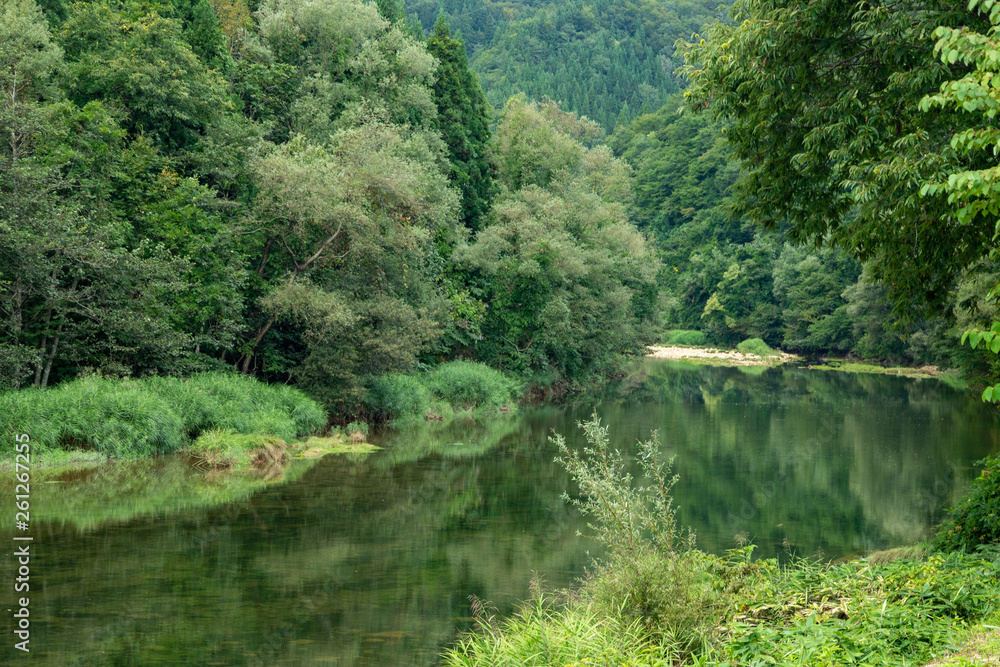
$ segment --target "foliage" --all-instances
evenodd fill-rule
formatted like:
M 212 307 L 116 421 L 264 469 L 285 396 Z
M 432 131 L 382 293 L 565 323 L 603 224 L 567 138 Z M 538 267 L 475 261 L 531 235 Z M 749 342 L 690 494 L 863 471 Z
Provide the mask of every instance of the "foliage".
M 936 555 L 922 561 L 898 560 L 878 565 L 855 561 L 838 565 L 800 561 L 781 569 L 772 561 L 764 564 L 763 576 L 745 587 L 740 599 L 740 610 L 728 627 L 728 636 L 707 654 L 693 662 L 697 665 L 762 664 L 781 662 L 822 666 L 859 665 L 901 665 L 923 664 L 951 646 L 969 622 L 992 613 L 996 607 L 997 563 L 956 553 L 945 556 Z
M 511 96 L 522 92 L 534 100 L 552 99 L 571 112 L 592 120 L 609 132 L 617 123 L 626 124 L 638 113 L 647 113 L 659 108 L 669 94 L 677 92 L 681 83 L 675 78 L 674 40 L 692 35 L 716 15 L 716 4 L 683 0 L 666 5 L 648 0 L 630 1 L 612 0 L 598 5 L 577 0 L 506 5 L 469 2 L 449 10 L 451 24 L 473 41 L 471 63 L 480 76 L 489 100 L 498 107 Z M 476 32 L 467 32 L 466 24 L 483 24 L 483 37 L 492 36 L 481 43 Z M 502 15 L 492 28 L 488 22 L 491 8 Z
M 744 169 L 736 185 L 735 211 L 752 221 L 773 228 L 787 225 L 790 240 L 840 246 L 866 265 L 874 278 L 885 285 L 897 315 L 912 316 L 945 304 L 956 276 L 986 257 L 994 229 L 982 221 L 966 224 L 949 206 L 944 191 L 921 190 L 923 181 L 940 181 L 940 175 L 984 166 L 987 156 L 965 155 L 951 147 L 950 137 L 966 123 L 959 115 L 921 113 L 917 103 L 959 71 L 954 57 L 940 63 L 925 45 L 926 36 L 940 26 L 978 30 L 985 22 L 961 3 L 906 2 L 892 9 L 864 3 L 795 5 L 773 0 L 743 0 L 732 5 L 730 22 L 714 24 L 702 39 L 683 44 L 691 87 L 687 94 L 692 109 L 710 108 L 712 115 L 730 122 L 725 135 Z
M 469 68 L 463 42 L 451 36 L 446 20 L 443 15 L 435 22 L 434 30 L 427 43 L 428 52 L 439 60 L 433 90 L 437 113 L 436 125 L 448 147 L 448 155 L 451 165 L 450 179 L 461 193 L 462 218 L 467 227 L 473 230 L 484 228 L 492 200 L 496 193 L 490 145 L 492 139 L 489 126 L 492 111 L 474 74 Z
M 423 418 L 430 405 L 431 399 L 430 392 L 421 380 L 413 375 L 389 374 L 372 378 L 365 400 L 365 405 L 373 418 L 385 421 L 401 420 Z
M 699 331 L 675 329 L 667 331 L 663 338 L 663 344 L 669 345 L 702 346 L 706 344 L 707 339 L 704 333 Z
M 669 471 L 673 461 L 663 461 L 657 434 L 639 445 L 639 457 L 647 486 L 635 486 L 621 451 L 610 449 L 607 430 L 595 413 L 589 421 L 580 424 L 588 443 L 579 451 L 570 450 L 561 434 L 551 438 L 560 450 L 559 462 L 565 467 L 579 488 L 580 498 L 564 497 L 594 522 L 588 524 L 593 538 L 605 545 L 607 555 L 585 584 L 584 592 L 602 614 L 609 617 L 619 616 L 628 624 L 637 622 L 651 636 L 663 635 L 684 656 L 699 649 L 720 619 L 729 601 L 709 575 L 713 559 L 695 550 L 693 534 L 683 535 L 676 522 L 676 512 L 670 492 L 678 478 Z
M 737 350 L 744 354 L 750 354 L 765 357 L 775 356 L 778 353 L 759 338 L 752 338 L 743 341 L 737 345 Z
M 655 338 L 655 277 L 658 266 L 644 238 L 628 221 L 621 203 L 628 198 L 628 169 L 605 148 L 587 149 L 579 139 L 594 131 L 593 125 L 564 113 L 555 104 L 536 105 L 515 97 L 507 103 L 497 131 L 501 181 L 509 190 L 494 206 L 495 223 L 477 233 L 472 242 L 456 249 L 453 259 L 457 267 L 470 275 L 469 282 L 477 288 L 488 308 L 481 324 L 483 340 L 475 344 L 475 355 L 483 362 L 515 374 L 555 377 L 575 381 L 615 367 L 622 355 L 633 354 Z
M 114 458 L 127 458 L 175 451 L 210 429 L 251 436 L 271 436 L 288 440 L 326 426 L 326 416 L 316 403 L 290 387 L 271 387 L 251 379 L 230 374 L 211 373 L 197 375 L 188 380 L 161 378 L 123 381 L 92 376 L 64 383 L 53 389 L 12 391 L 0 394 L 0 403 L 3 407 L 0 429 L 12 443 L 14 433 L 27 433 L 41 452 L 50 449 L 93 449 Z
M 451 667 L 512 667 L 526 665 L 576 665 L 599 664 L 665 666 L 674 664 L 675 654 L 668 645 L 648 641 L 637 621 L 629 623 L 596 611 L 592 605 L 573 604 L 563 609 L 539 590 L 516 614 L 500 621 L 479 605 L 477 616 L 479 631 L 465 636 L 444 655 L 445 664 Z
M 982 468 L 980 476 L 974 480 L 959 503 L 950 509 L 950 517 L 939 529 L 934 540 L 934 547 L 947 551 L 962 550 L 973 552 L 981 545 L 995 545 L 1000 543 L 1000 456 L 991 456 L 975 463 Z
M 436 397 L 449 403 L 456 410 L 489 409 L 498 409 L 507 406 L 517 397 L 518 391 L 517 383 L 499 371 L 480 363 L 465 361 L 453 361 L 441 365 L 429 372 L 424 379 L 424 384 Z
M 96 2 L 75 4 L 59 32 L 67 63 L 67 96 L 81 107 L 91 100 L 106 100 L 119 106 L 126 112 L 123 125 L 133 137 L 143 134 L 153 138 L 158 145 L 167 149 L 191 148 L 206 131 L 233 107 L 221 75 L 207 66 L 183 38 L 180 22 L 164 17 L 137 4 L 126 3 L 119 8 Z
M 432 286 L 436 249 L 432 242 L 434 235 L 448 236 L 453 229 L 456 200 L 423 137 L 374 119 L 365 124 L 336 132 L 325 147 L 298 137 L 259 158 L 254 165 L 260 190 L 254 214 L 260 224 L 255 229 L 263 294 L 255 314 L 256 332 L 245 343 L 241 364 L 246 373 L 253 365 L 272 372 L 291 371 L 328 406 L 353 409 L 363 393 L 358 378 L 408 369 L 439 334 L 439 313 L 445 308 Z M 298 338 L 302 356 L 295 362 L 284 361 L 274 346 L 281 341 L 262 344 L 275 323 Z

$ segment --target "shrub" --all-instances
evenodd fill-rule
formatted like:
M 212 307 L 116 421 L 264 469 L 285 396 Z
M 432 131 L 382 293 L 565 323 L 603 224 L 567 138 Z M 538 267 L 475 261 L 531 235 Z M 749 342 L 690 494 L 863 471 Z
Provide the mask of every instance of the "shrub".
M 455 409 L 499 408 L 512 401 L 516 393 L 518 386 L 516 382 L 497 370 L 480 363 L 464 361 L 454 361 L 439 366 L 426 376 L 426 385 L 437 397 L 451 404 Z
M 675 510 L 670 492 L 677 479 L 671 472 L 672 460 L 663 461 L 657 434 L 640 445 L 639 459 L 649 484 L 636 487 L 621 451 L 610 449 L 607 429 L 594 413 L 591 421 L 580 424 L 588 444 L 580 451 L 570 451 L 561 435 L 553 438 L 561 454 L 558 459 L 579 486 L 581 497 L 569 501 L 592 519 L 593 538 L 606 545 L 607 555 L 585 587 L 585 592 L 600 612 L 610 617 L 618 616 L 628 623 L 637 622 L 651 637 L 664 632 L 684 655 L 697 651 L 720 622 L 729 603 L 726 594 L 715 586 L 711 572 L 717 559 L 695 550 L 693 533 L 682 534 L 676 523 Z
M 668 330 L 665 335 L 664 342 L 668 345 L 702 346 L 706 344 L 707 338 L 703 332 L 692 330 Z
M 352 421 L 345 426 L 344 431 L 351 440 L 364 440 L 369 434 L 369 427 L 367 423 L 362 421 Z
M 950 511 L 950 517 L 941 527 L 934 538 L 933 546 L 944 551 L 966 550 L 971 552 L 981 545 L 1000 543 L 1000 456 L 991 456 L 977 462 L 976 465 L 983 466 L 980 476 L 974 480 L 966 494 Z
M 777 352 L 769 346 L 760 338 L 752 338 L 743 341 L 737 345 L 737 350 L 744 354 L 751 354 L 763 357 L 777 356 Z
M 375 378 L 370 385 L 364 402 L 376 419 L 388 421 L 418 418 L 422 418 L 430 405 L 430 392 L 418 378 L 410 375 L 386 375 Z

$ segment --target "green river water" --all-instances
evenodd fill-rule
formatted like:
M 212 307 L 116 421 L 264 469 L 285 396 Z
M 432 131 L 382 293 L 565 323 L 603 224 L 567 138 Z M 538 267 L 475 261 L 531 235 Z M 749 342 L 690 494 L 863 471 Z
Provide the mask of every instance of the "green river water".
M 533 571 L 551 588 L 570 586 L 592 560 L 595 544 L 576 535 L 586 525 L 560 497 L 572 485 L 546 438 L 553 428 L 579 445 L 576 423 L 596 409 L 623 449 L 658 428 L 665 451 L 676 456 L 678 518 L 696 531 L 700 548 L 719 553 L 733 546 L 734 535 L 746 533 L 765 557 L 793 553 L 841 558 L 922 540 L 974 475 L 973 462 L 1000 449 L 1000 426 L 994 412 L 970 393 L 935 381 L 785 368 L 717 368 L 648 360 L 601 398 L 486 420 L 386 430 L 372 438 L 385 449 L 368 456 L 331 456 L 267 470 L 252 478 L 199 470 L 180 456 L 57 474 L 32 473 L 31 593 L 16 595 L 8 584 L 5 609 L 13 609 L 15 596 L 30 596 L 31 655 L 14 650 L 12 613 L 5 610 L 4 664 L 85 665 L 432 665 L 458 632 L 470 627 L 469 595 L 491 600 L 502 615 L 526 597 Z M 14 581 L 13 530 L 1 529 L 8 583 Z

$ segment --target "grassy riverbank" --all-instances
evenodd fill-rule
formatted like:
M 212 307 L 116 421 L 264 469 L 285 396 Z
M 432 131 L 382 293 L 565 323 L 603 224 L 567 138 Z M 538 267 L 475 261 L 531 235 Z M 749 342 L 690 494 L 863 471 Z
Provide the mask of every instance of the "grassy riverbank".
M 220 448 L 243 454 L 293 441 L 327 426 L 327 416 L 317 403 L 298 390 L 282 385 L 267 385 L 247 377 L 233 374 L 207 373 L 186 378 L 154 377 L 138 380 L 123 380 L 88 377 L 64 383 L 53 389 L 30 389 L 0 393 L 0 453 L 6 462 L 14 459 L 15 434 L 28 434 L 33 458 L 51 458 L 54 463 L 80 458 L 102 457 L 126 459 L 191 449 L 204 452 Z
M 268 385 L 249 377 L 231 373 L 203 373 L 188 378 L 154 377 L 136 380 L 83 377 L 49 389 L 26 389 L 0 393 L 0 467 L 13 465 L 15 437 L 26 433 L 30 439 L 33 465 L 85 465 L 110 458 L 126 459 L 185 451 L 210 467 L 240 467 L 290 457 L 369 451 L 367 422 L 353 422 L 342 428 L 328 427 L 328 416 L 318 403 L 297 389 L 284 385 Z M 370 421 L 446 421 L 456 417 L 513 411 L 522 387 L 502 373 L 477 362 L 454 361 L 420 374 L 379 376 L 370 383 L 366 403 Z
M 956 651 L 964 640 L 988 646 L 991 621 L 1000 610 L 1000 527 L 995 524 L 1000 487 L 996 460 L 983 461 L 988 466 L 932 544 L 875 553 L 866 558 L 837 563 L 792 558 L 787 562 L 752 559 L 753 545 L 738 546 L 722 557 L 704 553 L 676 523 L 670 490 L 675 480 L 655 438 L 639 445 L 645 486 L 636 488 L 619 451 L 609 449 L 607 431 L 596 418 L 582 425 L 589 444 L 581 451 L 571 451 L 557 435 L 563 463 L 579 486 L 579 497 L 571 500 L 591 521 L 592 536 L 606 547 L 606 556 L 595 564 L 578 590 L 556 596 L 537 589 L 518 615 L 498 621 L 483 603 L 473 605 L 479 628 L 459 641 L 444 657 L 450 667 L 514 665 L 697 665 L 703 667 L 787 664 L 818 666 L 865 665 L 922 665 Z M 967 539 L 989 546 L 974 553 Z

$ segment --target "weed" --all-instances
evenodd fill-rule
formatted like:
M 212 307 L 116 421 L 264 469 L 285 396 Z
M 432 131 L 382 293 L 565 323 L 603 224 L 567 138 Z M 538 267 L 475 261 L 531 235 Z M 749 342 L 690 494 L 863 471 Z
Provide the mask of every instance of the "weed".
M 395 374 L 376 377 L 370 384 L 365 402 L 368 409 L 376 419 L 386 421 L 422 418 L 430 405 L 430 392 L 416 376 Z

